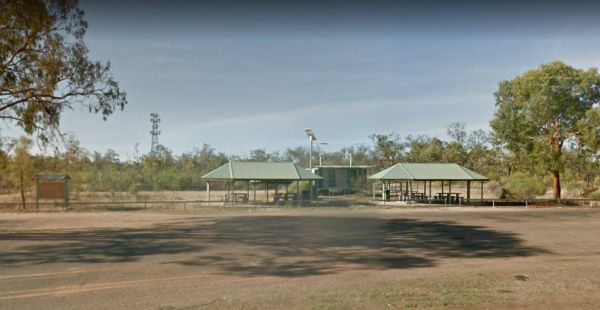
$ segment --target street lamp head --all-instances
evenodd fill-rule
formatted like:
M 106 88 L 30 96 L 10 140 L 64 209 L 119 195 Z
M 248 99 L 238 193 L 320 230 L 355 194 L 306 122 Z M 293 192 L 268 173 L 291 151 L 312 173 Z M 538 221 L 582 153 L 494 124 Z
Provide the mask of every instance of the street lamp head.
M 304 130 L 307 135 L 311 141 L 315 141 L 317 140 L 316 137 L 313 132 L 310 128 L 305 128 Z

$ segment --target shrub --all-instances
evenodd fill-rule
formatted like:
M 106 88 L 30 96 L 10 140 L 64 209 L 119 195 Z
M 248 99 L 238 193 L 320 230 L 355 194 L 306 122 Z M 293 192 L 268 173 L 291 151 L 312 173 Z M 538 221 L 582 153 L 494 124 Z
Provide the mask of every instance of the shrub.
M 589 192 L 589 190 L 586 183 L 582 181 L 574 181 L 570 182 L 567 182 L 564 187 L 567 191 L 575 195 L 576 196 L 582 196 L 587 192 Z
M 600 189 L 596 190 L 596 191 L 591 193 L 590 195 L 589 193 L 589 198 L 594 199 L 600 199 Z
M 536 196 L 544 194 L 546 190 L 546 186 L 542 178 L 534 176 L 521 173 L 516 173 L 509 178 L 505 185 L 503 189 L 503 198 L 516 198 L 520 199 L 535 198 Z

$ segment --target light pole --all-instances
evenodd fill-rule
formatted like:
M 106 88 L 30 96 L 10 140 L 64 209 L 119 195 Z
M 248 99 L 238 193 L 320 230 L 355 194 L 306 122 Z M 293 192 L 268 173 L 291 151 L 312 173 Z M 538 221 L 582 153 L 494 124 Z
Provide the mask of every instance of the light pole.
M 309 138 L 309 170 L 312 174 L 312 153 L 313 141 L 317 141 L 316 137 L 313 132 L 310 128 L 305 128 L 304 130 L 307 135 Z M 310 181 L 310 198 L 311 202 L 313 198 L 313 183 L 314 182 Z
M 322 150 L 319 146 L 319 166 L 322 166 Z M 318 142 L 318 145 L 328 145 L 328 143 L 326 142 Z

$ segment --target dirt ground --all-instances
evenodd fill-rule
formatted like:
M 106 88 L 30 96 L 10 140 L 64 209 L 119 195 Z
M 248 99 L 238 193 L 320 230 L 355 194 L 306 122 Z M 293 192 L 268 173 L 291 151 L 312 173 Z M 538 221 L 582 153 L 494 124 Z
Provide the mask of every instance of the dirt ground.
M 523 308 L 546 309 L 551 308 L 594 309 L 600 304 L 600 209 L 575 209 L 453 208 L 394 209 L 356 208 L 330 209 L 285 209 L 220 211 L 188 213 L 105 212 L 93 213 L 0 213 L 0 309 L 114 309 L 125 308 L 175 309 L 232 308 L 255 309 L 357 309 L 432 308 L 476 309 Z

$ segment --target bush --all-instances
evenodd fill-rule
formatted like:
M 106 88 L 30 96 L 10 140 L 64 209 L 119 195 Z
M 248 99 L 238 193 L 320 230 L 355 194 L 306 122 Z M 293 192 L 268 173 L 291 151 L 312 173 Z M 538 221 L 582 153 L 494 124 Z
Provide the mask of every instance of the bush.
M 580 196 L 586 195 L 584 194 L 590 190 L 586 187 L 588 187 L 586 183 L 582 181 L 574 181 L 570 182 L 567 182 L 564 187 L 567 191 L 576 196 L 582 197 Z
M 596 191 L 591 193 L 590 195 L 589 193 L 589 198 L 594 199 L 600 199 L 600 189 L 596 190 Z
M 534 176 L 521 173 L 516 173 L 509 178 L 505 185 L 503 189 L 503 198 L 513 198 L 522 199 L 535 198 L 536 196 L 544 194 L 546 191 L 546 186 L 542 178 Z

